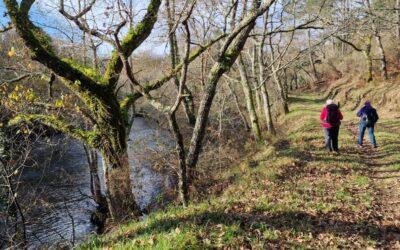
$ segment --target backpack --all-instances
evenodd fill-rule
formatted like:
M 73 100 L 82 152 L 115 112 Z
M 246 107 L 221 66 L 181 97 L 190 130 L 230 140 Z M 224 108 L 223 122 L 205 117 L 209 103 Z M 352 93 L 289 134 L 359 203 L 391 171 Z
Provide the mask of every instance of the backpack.
M 366 126 L 369 127 L 373 126 L 376 122 L 378 120 L 376 114 L 376 110 L 372 109 L 369 109 L 365 112 L 365 116 Z
M 339 107 L 335 104 L 329 104 L 331 105 L 327 105 L 326 110 L 327 108 L 327 113 L 326 122 L 332 126 L 334 127 L 340 125 L 339 112 Z

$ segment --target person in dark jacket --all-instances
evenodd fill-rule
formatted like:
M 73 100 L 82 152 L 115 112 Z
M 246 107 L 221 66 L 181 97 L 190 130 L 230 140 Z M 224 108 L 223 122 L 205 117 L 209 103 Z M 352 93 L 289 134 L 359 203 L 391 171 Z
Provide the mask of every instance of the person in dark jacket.
M 338 105 L 334 104 L 333 100 L 328 99 L 326 103 L 327 104 L 322 110 L 320 116 L 320 120 L 322 121 L 322 125 L 324 133 L 326 151 L 327 150 L 331 152 L 334 151 L 339 154 L 338 142 L 338 138 L 340 125 L 340 122 L 343 118 L 343 116 L 339 109 Z
M 376 141 L 374 133 L 374 127 L 376 122 L 378 121 L 379 117 L 375 108 L 373 108 L 370 101 L 366 101 L 364 106 L 357 112 L 357 116 L 361 118 L 360 121 L 358 137 L 358 145 L 362 146 L 363 145 L 363 141 L 365 130 L 368 129 L 368 133 L 370 141 L 373 147 L 377 147 Z

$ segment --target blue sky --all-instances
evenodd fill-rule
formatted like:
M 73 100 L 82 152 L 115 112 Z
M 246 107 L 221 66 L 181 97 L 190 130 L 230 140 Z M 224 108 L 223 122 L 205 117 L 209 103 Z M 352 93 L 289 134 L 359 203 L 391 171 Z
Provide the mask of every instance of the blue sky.
M 37 0 L 30 12 L 31 20 L 37 25 L 41 27 L 49 34 L 53 37 L 56 37 L 63 40 L 68 40 L 66 36 L 62 33 L 65 32 L 71 34 L 71 31 L 78 32 L 74 24 L 75 29 L 71 29 L 71 27 L 59 13 L 56 7 L 58 0 Z M 164 55 L 168 50 L 166 49 L 167 43 L 161 42 L 157 33 L 160 33 L 160 28 L 156 28 L 152 33 L 148 40 L 135 52 L 138 53 L 146 51 L 156 55 Z M 134 9 L 139 11 L 138 20 L 145 11 L 148 1 L 134 1 L 135 4 Z M 2 14 L 7 11 L 2 0 L 0 0 L 0 24 L 6 25 L 9 19 Z M 100 53 L 105 56 L 109 55 L 113 48 L 111 45 L 105 45 L 100 48 Z M 78 37 L 76 34 L 74 38 Z

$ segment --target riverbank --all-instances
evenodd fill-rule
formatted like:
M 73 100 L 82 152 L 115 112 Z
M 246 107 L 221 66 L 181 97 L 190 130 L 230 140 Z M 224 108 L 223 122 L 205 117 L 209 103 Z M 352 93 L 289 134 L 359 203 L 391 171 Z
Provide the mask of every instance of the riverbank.
M 376 129 L 376 135 L 380 146 L 377 150 L 368 147 L 361 149 L 356 146 L 355 139 L 356 119 L 352 110 L 344 109 L 345 118 L 340 133 L 341 155 L 328 154 L 323 149 L 322 134 L 318 118 L 324 101 L 313 95 L 296 95 L 291 98 L 291 111 L 281 126 L 287 131 L 267 146 L 260 148 L 256 154 L 250 156 L 226 175 L 228 186 L 221 196 L 211 198 L 199 204 L 191 204 L 188 208 L 172 207 L 150 215 L 145 221 L 133 222 L 117 227 L 108 234 L 94 238 L 79 247 L 83 249 L 161 249 L 245 248 L 260 249 L 270 248 L 321 249 L 333 248 L 370 249 L 381 248 L 395 249 L 399 246 L 399 216 L 395 212 L 399 201 L 391 190 L 398 190 L 399 183 L 400 157 L 398 150 L 399 134 L 396 129 L 400 126 L 400 120 L 381 119 Z

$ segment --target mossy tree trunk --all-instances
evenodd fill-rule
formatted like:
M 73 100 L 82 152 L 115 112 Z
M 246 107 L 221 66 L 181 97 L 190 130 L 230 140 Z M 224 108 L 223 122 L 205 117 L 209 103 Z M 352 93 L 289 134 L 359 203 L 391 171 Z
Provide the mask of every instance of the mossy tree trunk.
M 386 80 L 388 79 L 387 64 L 386 56 L 385 53 L 382 42 L 382 38 L 376 29 L 375 37 L 378 47 L 379 54 L 380 54 L 381 68 L 381 74 L 383 79 Z
M 252 69 L 252 83 L 253 95 L 255 103 L 256 108 L 256 112 L 260 121 L 263 117 L 262 108 L 262 102 L 260 92 L 260 85 L 259 78 L 257 77 L 259 73 L 259 57 L 258 53 L 259 53 L 257 44 L 255 41 L 252 47 L 251 59 Z M 261 127 L 261 122 L 260 125 Z
M 383 79 L 386 80 L 388 79 L 387 64 L 386 56 L 385 53 L 382 42 L 382 38 L 380 34 L 380 22 L 379 18 L 375 18 L 377 17 L 376 13 L 374 13 L 374 9 L 371 6 L 370 0 L 366 0 L 365 3 L 367 5 L 367 9 L 368 9 L 367 13 L 370 19 L 372 31 L 373 31 L 376 42 L 377 42 L 378 50 L 380 56 L 379 60 L 381 61 L 381 74 Z
M 252 29 L 254 28 L 256 19 L 269 9 L 274 0 L 264 1 L 262 5 L 260 1 L 256 0 L 252 3 L 252 8 L 247 15 L 243 18 L 239 24 L 230 34 L 221 47 L 217 61 L 213 66 L 208 76 L 208 79 L 204 87 L 204 93 L 202 96 L 197 114 L 195 127 L 193 131 L 189 149 L 187 155 L 186 161 L 189 172 L 189 180 L 192 180 L 194 176 L 194 169 L 197 163 L 201 149 L 202 141 L 204 137 L 208 118 L 217 85 L 222 75 L 230 69 L 242 50 Z
M 123 68 L 123 64 L 120 54 L 129 57 L 132 53 L 149 35 L 157 19 L 157 13 L 162 0 L 153 0 L 149 3 L 147 11 L 142 20 L 135 27 L 131 27 L 127 34 L 118 46 L 120 51 L 112 53 L 105 75 L 101 76 L 98 71 L 82 66 L 70 59 L 63 59 L 57 56 L 53 51 L 50 37 L 32 23 L 29 17 L 29 11 L 35 0 L 23 0 L 19 3 L 15 0 L 4 0 L 9 15 L 13 26 L 31 52 L 31 58 L 43 64 L 62 78 L 64 83 L 79 97 L 92 117 L 94 124 L 93 130 L 89 131 L 75 127 L 60 117 L 53 115 L 21 115 L 13 119 L 12 123 L 23 121 L 39 121 L 71 135 L 93 148 L 99 149 L 104 161 L 104 172 L 106 187 L 106 191 L 110 215 L 116 221 L 120 221 L 130 216 L 137 217 L 140 213 L 132 193 L 129 164 L 128 160 L 126 135 L 127 121 L 125 106 L 119 103 L 116 94 L 116 84 Z
M 285 92 L 284 87 L 280 78 L 278 74 L 280 69 L 279 70 L 279 65 L 277 66 L 273 63 L 271 65 L 271 74 L 274 82 L 275 82 L 278 89 L 278 95 L 282 109 L 283 113 L 285 114 L 289 113 L 288 101 L 285 95 Z M 271 62 L 275 62 L 277 58 L 273 44 L 272 36 L 269 36 L 270 57 Z M 280 59 L 278 64 L 282 63 Z M 283 55 L 279 55 L 280 58 Z
M 172 68 L 176 67 L 180 59 L 179 54 L 179 50 L 176 35 L 176 31 L 174 30 L 175 22 L 175 1 L 172 1 L 171 5 L 170 0 L 166 0 L 166 7 L 168 19 L 169 32 L 170 54 L 171 64 Z M 193 95 L 189 88 L 185 85 L 184 93 L 185 91 L 185 96 L 183 100 L 183 105 L 184 109 L 189 125 L 194 126 L 195 122 L 195 113 L 194 106 Z M 177 88 L 179 87 L 179 78 L 177 74 L 174 78 L 174 82 Z
M 89 167 L 90 175 L 90 186 L 91 192 L 95 201 L 99 206 L 99 208 L 107 208 L 107 205 L 106 198 L 102 193 L 101 188 L 101 184 L 99 175 L 98 170 L 98 160 L 97 151 L 85 145 L 84 146 L 85 152 L 86 154 Z
M 270 99 L 268 92 L 265 85 L 267 84 L 263 83 L 261 86 L 261 90 L 263 101 L 263 107 L 265 115 L 266 123 L 268 132 L 272 134 L 276 134 L 275 128 L 273 123 L 272 116 L 271 108 Z
M 368 35 L 366 39 L 366 46 L 364 51 L 363 49 L 363 52 L 366 58 L 367 67 L 366 80 L 367 82 L 371 82 L 373 79 L 373 60 L 371 55 L 372 41 L 372 35 Z
M 245 97 L 246 105 L 249 115 L 251 127 L 254 137 L 257 142 L 260 142 L 262 139 L 258 116 L 257 116 L 254 103 L 253 95 L 249 81 L 249 77 L 242 57 L 240 54 L 238 62 L 237 63 L 239 70 L 241 79 L 241 83 Z
M 260 88 L 263 101 L 263 110 L 266 122 L 267 129 L 269 133 L 274 134 L 276 133 L 273 122 L 272 117 L 271 107 L 269 94 L 267 89 L 266 87 L 268 80 L 265 76 L 265 70 L 266 66 L 265 59 L 265 52 L 264 48 L 266 39 L 267 25 L 268 19 L 266 13 L 263 17 L 263 27 L 262 34 L 260 42 L 258 49 L 258 59 L 259 77 L 258 75 L 259 80 Z
M 273 78 L 276 84 L 278 89 L 279 99 L 281 103 L 282 107 L 282 110 L 284 114 L 288 114 L 289 112 L 288 100 L 287 99 L 285 94 L 285 90 L 281 80 L 278 74 L 277 69 L 275 69 L 274 65 L 271 65 L 272 73 Z
M 96 69 L 85 67 L 70 59 L 58 57 L 53 50 L 50 37 L 32 22 L 29 18 L 29 12 L 35 0 L 3 0 L 13 26 L 31 52 L 31 57 L 44 65 L 60 77 L 63 82 L 81 101 L 87 114 L 94 124 L 92 129 L 86 130 L 71 124 L 60 112 L 51 115 L 45 114 L 20 114 L 12 119 L 8 124 L 15 124 L 21 122 L 40 122 L 75 137 L 87 145 L 100 151 L 103 158 L 104 173 L 106 185 L 106 196 L 111 216 L 116 222 L 131 216 L 137 216 L 140 212 L 132 194 L 127 149 L 127 130 L 129 126 L 128 111 L 137 99 L 144 96 L 149 96 L 149 92 L 160 87 L 177 75 L 182 68 L 183 64 L 179 64 L 168 73 L 157 81 L 142 85 L 135 80 L 132 74 L 130 78 L 136 90 L 120 102 L 117 97 L 117 84 L 124 68 L 128 74 L 131 70 L 126 60 L 149 36 L 157 19 L 157 14 L 162 0 L 150 0 L 146 12 L 141 21 L 129 29 L 126 35 L 122 39 L 118 39 L 118 33 L 123 26 L 119 26 L 114 35 L 115 40 L 94 30 L 87 28 L 79 17 L 83 16 L 91 7 L 82 9 L 82 13 L 73 16 L 68 14 L 63 7 L 63 1 L 60 0 L 60 13 L 76 24 L 78 28 L 89 34 L 112 44 L 116 50 L 111 54 L 105 73 L 101 75 Z M 195 166 L 197 161 L 202 139 L 204 135 L 206 123 L 217 83 L 222 75 L 231 67 L 243 47 L 250 32 L 255 24 L 255 19 L 269 8 L 273 0 L 264 1 L 262 7 L 260 1 L 254 0 L 254 9 L 241 22 L 239 26 L 228 35 L 223 34 L 191 53 L 188 59 L 188 64 L 199 56 L 211 46 L 223 38 L 227 37 L 220 52 L 218 61 L 212 69 L 205 87 L 205 93 L 199 109 L 191 145 L 188 152 L 187 165 L 191 167 Z

